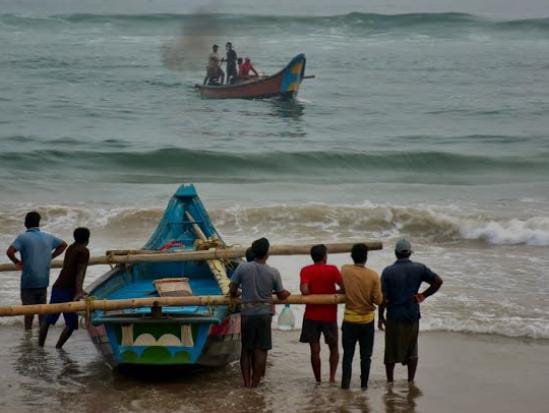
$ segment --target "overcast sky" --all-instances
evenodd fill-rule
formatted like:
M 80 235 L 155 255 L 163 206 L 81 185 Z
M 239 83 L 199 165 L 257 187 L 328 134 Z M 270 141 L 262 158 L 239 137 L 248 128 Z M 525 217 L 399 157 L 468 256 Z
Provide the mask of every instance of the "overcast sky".
M 326 15 L 342 14 L 354 11 L 391 14 L 418 12 L 461 12 L 502 19 L 539 18 L 549 17 L 549 0 L 0 0 L 0 13 L 35 14 L 45 15 L 54 14 L 93 13 L 103 14 L 118 13 L 122 14 L 169 13 L 193 13 L 199 10 L 207 10 L 220 13 L 253 14 Z

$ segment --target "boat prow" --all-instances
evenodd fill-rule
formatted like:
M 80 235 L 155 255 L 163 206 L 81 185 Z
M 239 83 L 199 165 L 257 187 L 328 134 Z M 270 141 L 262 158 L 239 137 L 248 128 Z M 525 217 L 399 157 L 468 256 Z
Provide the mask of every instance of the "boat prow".
M 229 310 L 228 306 L 212 307 L 187 306 L 171 307 L 160 308 L 141 307 L 115 311 L 93 311 L 87 321 L 88 332 L 96 347 L 112 367 L 127 365 L 156 366 L 207 365 L 212 366 L 223 365 L 237 358 L 240 344 L 240 314 Z M 214 260 L 206 262 L 152 262 L 116 267 L 88 287 L 89 295 L 97 299 L 127 299 L 159 296 L 158 281 L 169 279 L 187 283 L 192 295 L 224 295 L 227 291 L 230 277 L 235 265 L 225 264 L 220 261 Z M 143 248 L 148 251 L 183 251 L 199 249 L 201 245 L 225 245 L 211 222 L 209 217 L 193 186 L 180 186 L 170 201 L 157 228 Z
M 229 85 L 195 85 L 202 97 L 223 99 L 230 98 L 255 99 L 278 97 L 285 99 L 290 99 L 295 98 L 305 75 L 306 58 L 304 54 L 299 54 L 292 59 L 285 68 L 273 75 L 250 80 Z

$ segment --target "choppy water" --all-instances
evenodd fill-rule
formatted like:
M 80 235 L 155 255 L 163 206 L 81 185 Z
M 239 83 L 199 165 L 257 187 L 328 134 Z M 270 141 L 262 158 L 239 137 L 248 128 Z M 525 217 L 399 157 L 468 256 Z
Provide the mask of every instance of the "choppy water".
M 109 248 L 139 247 L 152 231 L 167 200 L 181 182 L 195 183 L 221 232 L 232 243 L 245 243 L 264 234 L 276 242 L 382 239 L 387 250 L 371 255 L 371 265 L 379 271 L 393 260 L 390 250 L 394 240 L 405 235 L 413 241 L 417 259 L 428 264 L 445 279 L 444 289 L 427 304 L 423 328 L 549 339 L 549 87 L 549 18 L 500 19 L 460 13 L 378 14 L 355 12 L 324 16 L 302 9 L 298 16 L 246 15 L 241 12 L 208 15 L 200 8 L 185 14 L 97 10 L 27 8 L 22 11 L 10 5 L 0 17 L 0 249 L 4 250 L 19 230 L 25 212 L 36 207 L 44 216 L 45 228 L 68 238 L 75 225 L 87 225 L 93 230 L 92 248 L 97 254 Z M 297 102 L 202 100 L 192 88 L 201 79 L 209 45 L 230 40 L 241 55 L 251 56 L 258 69 L 272 74 L 299 52 L 307 53 L 307 72 L 318 77 L 304 83 Z M 283 270 L 286 283 L 296 290 L 299 267 L 308 261 L 306 257 L 272 260 Z M 4 274 L 0 301 L 4 304 L 18 301 L 18 281 L 15 274 Z M 347 257 L 332 257 L 333 262 L 343 264 Z M 88 279 L 98 276 L 102 269 L 94 268 Z

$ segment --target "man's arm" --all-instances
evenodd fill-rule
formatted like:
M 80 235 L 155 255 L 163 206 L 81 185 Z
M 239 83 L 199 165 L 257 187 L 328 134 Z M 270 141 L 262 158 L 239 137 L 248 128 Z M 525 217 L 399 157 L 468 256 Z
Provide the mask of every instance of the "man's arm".
M 76 278 L 76 290 L 74 298 L 76 301 L 82 298 L 86 295 L 86 293 L 83 288 L 83 284 L 87 267 L 87 262 L 85 263 L 80 263 L 77 265 Z
M 235 298 L 239 296 L 238 287 L 239 286 L 237 283 L 231 282 L 229 286 L 229 296 Z
M 300 273 L 300 291 L 302 295 L 308 295 L 310 294 L 309 283 L 309 278 L 306 271 L 303 268 Z
M 18 270 L 21 270 L 23 266 L 23 262 L 18 259 L 15 255 L 17 251 L 17 249 L 12 245 L 7 249 L 6 254 L 8 257 L 15 265 Z
M 275 293 L 278 299 L 280 300 L 284 300 L 288 298 L 291 294 L 290 292 L 286 290 L 283 290 Z
M 433 275 L 433 279 L 431 280 L 425 281 L 430 284 L 428 288 L 422 292 L 415 295 L 414 298 L 416 299 L 417 303 L 421 303 L 428 297 L 434 294 L 439 290 L 443 283 L 443 281 L 438 275 L 434 274 Z
M 384 330 L 384 325 L 386 324 L 385 315 L 386 302 L 384 301 L 382 301 L 378 308 L 378 329 L 382 331 Z
M 372 296 L 372 302 L 377 305 L 380 306 L 383 302 L 383 296 L 381 291 L 381 287 L 379 278 L 377 278 L 373 287 Z
M 284 300 L 290 296 L 291 294 L 290 292 L 284 289 L 281 278 L 280 274 L 277 270 L 273 282 L 273 289 L 276 295 L 280 300 Z
M 240 264 L 233 273 L 229 287 L 229 296 L 235 298 L 239 296 L 239 292 L 238 289 L 240 285 L 241 280 L 240 275 L 240 269 L 242 264 Z
M 67 243 L 65 241 L 61 241 L 61 242 L 54 250 L 52 254 L 52 259 L 53 259 L 57 257 L 63 253 L 67 247 Z
M 257 78 L 259 76 L 257 71 L 256 70 L 252 65 L 250 68 L 250 71 L 254 73 Z
M 380 278 L 380 286 L 382 298 L 382 300 L 378 308 L 378 329 L 383 331 L 386 323 L 385 315 L 385 311 L 388 302 L 387 299 L 386 287 L 387 287 L 383 272 Z

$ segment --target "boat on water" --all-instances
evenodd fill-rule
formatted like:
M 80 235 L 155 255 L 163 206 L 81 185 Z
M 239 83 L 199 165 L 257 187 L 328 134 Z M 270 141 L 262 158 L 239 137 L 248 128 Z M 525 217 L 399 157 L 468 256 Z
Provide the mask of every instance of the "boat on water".
M 87 330 L 95 346 L 111 367 L 134 366 L 181 366 L 186 365 L 221 366 L 237 359 L 240 349 L 240 313 L 226 306 L 172 306 L 168 307 L 143 307 L 112 311 L 94 311 L 86 317 Z M 227 293 L 230 277 L 239 262 L 222 262 L 218 260 L 204 261 L 168 262 L 148 262 L 116 267 L 101 277 L 88 288 L 89 295 L 96 299 L 105 300 L 154 297 L 164 295 L 222 295 Z M 224 245 L 223 241 L 213 225 L 193 185 L 182 185 L 171 199 L 157 228 L 143 248 L 147 252 L 162 251 L 189 251 Z
M 203 97 L 223 99 L 231 98 L 256 99 L 278 97 L 285 99 L 293 99 L 297 94 L 302 81 L 305 77 L 305 71 L 306 59 L 304 54 L 299 54 L 292 59 L 284 69 L 271 76 L 264 76 L 228 85 L 202 85 L 196 84 L 195 86 Z

